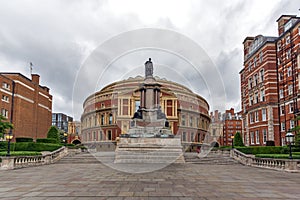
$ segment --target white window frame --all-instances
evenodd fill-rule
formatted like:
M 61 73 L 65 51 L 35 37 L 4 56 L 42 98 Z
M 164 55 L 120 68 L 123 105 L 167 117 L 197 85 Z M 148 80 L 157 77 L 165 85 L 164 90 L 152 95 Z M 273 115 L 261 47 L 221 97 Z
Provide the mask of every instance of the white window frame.
M 279 74 L 279 80 L 282 81 L 283 79 L 283 73 L 281 71 Z
M 285 107 L 286 106 L 282 105 L 280 107 L 280 115 L 284 115 L 285 113 Z
M 5 82 L 2 83 L 2 88 L 7 89 L 5 90 L 10 90 L 10 84 L 9 84 Z
M 249 112 L 250 124 L 254 123 L 254 113 L 252 111 L 250 114 Z
M 267 129 L 263 129 L 263 135 L 262 133 L 263 139 L 263 144 L 266 144 L 267 138 Z
M 253 100 L 253 96 L 251 95 L 249 98 L 249 104 L 251 107 L 254 103 Z
M 260 82 L 263 82 L 264 80 L 264 69 L 260 70 Z
M 292 120 L 290 120 L 290 129 L 293 129 L 295 126 L 295 122 L 292 118 Z
M 252 62 L 250 61 L 248 66 L 249 72 L 252 70 Z
M 280 40 L 277 44 L 277 51 L 280 51 L 281 49 L 281 42 Z
M 1 114 L 2 116 L 6 118 L 8 118 L 8 110 L 7 110 L 3 108 L 2 107 Z
M 283 89 L 280 89 L 279 92 L 279 97 L 281 100 L 284 96 L 283 93 Z
M 255 111 L 254 113 L 255 117 L 254 115 L 255 121 L 255 122 L 259 122 L 259 115 L 258 111 Z
M 255 99 L 254 103 L 256 103 L 254 104 L 259 103 L 259 99 L 258 92 L 256 92 L 255 94 L 254 101 Z
M 281 122 L 281 131 L 285 131 L 285 122 Z
M 255 86 L 257 86 L 259 82 L 258 79 L 258 74 L 255 74 L 254 76 L 254 80 Z
M 265 92 L 263 88 L 260 92 L 260 101 L 263 102 L 265 101 Z
M 266 121 L 267 119 L 267 112 L 266 108 L 263 108 L 262 111 L 262 121 Z
M 251 76 L 248 80 L 249 84 L 249 88 L 250 90 L 253 86 L 252 78 Z
M 250 132 L 250 144 L 255 144 L 254 141 L 254 132 Z
M 289 67 L 288 67 L 287 71 L 287 75 L 288 77 L 292 76 L 292 70 L 291 66 Z
M 288 95 L 292 95 L 293 91 L 293 85 L 291 84 L 289 85 L 288 86 Z
M 255 133 L 256 139 L 255 137 L 256 141 L 256 144 L 260 144 L 260 137 L 259 130 L 256 130 Z
M 293 103 L 289 103 L 289 113 L 293 113 L 294 111 L 294 107 Z
M 9 97 L 6 95 L 2 95 L 2 101 L 9 103 Z
M 291 49 L 288 49 L 286 52 L 286 59 L 290 59 L 291 57 Z M 290 68 L 290 67 L 289 66 L 289 68 Z

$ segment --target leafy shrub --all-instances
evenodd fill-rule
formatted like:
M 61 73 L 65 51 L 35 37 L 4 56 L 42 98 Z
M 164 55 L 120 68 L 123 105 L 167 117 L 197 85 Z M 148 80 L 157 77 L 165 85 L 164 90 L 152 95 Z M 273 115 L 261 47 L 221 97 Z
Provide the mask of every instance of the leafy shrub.
M 17 137 L 16 140 L 16 142 L 33 142 L 33 138 L 23 137 Z
M 56 140 L 57 142 L 55 143 L 60 143 L 59 131 L 56 126 L 51 126 L 49 130 L 48 129 L 47 138 L 52 138 Z
M 256 154 L 255 157 L 264 158 L 268 158 L 283 159 L 287 159 L 289 158 L 289 154 Z M 292 155 L 293 159 L 300 159 L 300 155 L 299 154 L 297 155 L 294 154 Z
M 10 155 L 13 156 L 30 156 L 43 155 L 39 152 L 23 151 L 13 151 L 15 152 L 10 152 Z M 6 156 L 7 154 L 7 152 L 0 152 L 0 156 Z
M 244 146 L 243 140 L 241 135 L 240 132 L 237 132 L 234 136 L 234 142 L 233 140 L 234 144 L 235 147 L 240 146 L 240 147 Z
M 35 141 L 38 143 L 49 143 L 56 144 L 57 142 L 57 140 L 53 138 L 39 138 Z
M 8 142 L 6 141 L 1 141 L 0 144 L 0 149 L 7 149 Z
M 281 154 L 286 152 L 286 149 L 283 149 L 286 147 L 276 146 L 255 146 L 253 147 L 237 147 L 236 149 L 246 154 L 254 154 L 252 155 L 261 154 Z
M 25 143 L 26 142 L 22 143 L 15 143 L 14 151 L 36 151 L 38 152 L 43 151 L 53 151 L 58 149 L 63 145 L 58 144 L 42 143 L 37 143 L 31 142 Z

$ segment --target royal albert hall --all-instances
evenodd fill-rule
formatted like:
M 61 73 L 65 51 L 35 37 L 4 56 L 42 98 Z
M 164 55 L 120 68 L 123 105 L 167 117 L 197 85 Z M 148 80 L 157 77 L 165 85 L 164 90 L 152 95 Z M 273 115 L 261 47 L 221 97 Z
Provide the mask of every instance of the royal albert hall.
M 125 80 L 119 81 L 108 85 L 99 91 L 91 95 L 84 101 L 83 105 L 84 111 L 81 118 L 82 129 L 81 136 L 83 143 L 96 142 L 115 142 L 118 137 L 122 134 L 126 134 L 130 128 L 130 124 L 135 112 L 141 107 L 140 96 L 142 92 L 139 88 L 146 78 L 140 76 L 133 78 L 131 77 Z M 160 87 L 159 89 L 159 98 L 160 108 L 169 122 L 169 126 L 175 137 L 180 137 L 183 144 L 190 144 L 192 143 L 199 144 L 203 143 L 210 123 L 209 110 L 209 106 L 206 100 L 186 87 L 180 84 L 160 78 L 156 76 L 154 79 Z

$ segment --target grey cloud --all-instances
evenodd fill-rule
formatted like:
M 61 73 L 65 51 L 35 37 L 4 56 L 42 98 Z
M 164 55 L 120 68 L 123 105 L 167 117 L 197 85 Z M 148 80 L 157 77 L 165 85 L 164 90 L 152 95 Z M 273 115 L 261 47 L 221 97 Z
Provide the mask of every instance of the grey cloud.
M 270 15 L 269 19 L 261 19 L 263 24 L 258 29 L 252 30 L 258 24 L 251 24 L 251 20 L 245 21 L 255 15 L 248 10 L 253 1 L 233 1 L 229 0 L 221 2 L 217 0 L 209 1 L 192 1 L 186 3 L 191 3 L 188 22 L 182 27 L 177 27 L 174 19 L 167 17 L 158 17 L 156 23 L 148 24 L 140 20 L 138 15 L 134 12 L 127 14 L 118 15 L 107 8 L 107 1 L 92 0 L 88 1 L 79 0 L 75 1 L 23 1 L 21 2 L 12 0 L 0 3 L 0 62 L 0 71 L 18 71 L 28 75 L 28 62 L 34 62 L 34 72 L 40 74 L 42 83 L 50 88 L 54 96 L 53 111 L 74 115 L 76 119 L 80 118 L 83 100 L 95 91 L 114 81 L 123 79 L 139 74 L 143 75 L 143 64 L 148 57 L 152 57 L 155 64 L 155 72 L 158 76 L 179 82 L 191 88 L 209 101 L 212 109 L 224 109 L 224 102 L 235 107 L 239 104 L 239 72 L 242 66 L 242 41 L 247 36 L 275 25 L 274 21 L 282 14 L 289 14 L 297 12 L 299 0 L 291 1 L 281 1 Z M 174 42 L 169 44 L 168 48 L 171 48 L 180 55 L 188 52 L 187 60 L 190 61 L 204 54 L 211 59 L 190 63 L 170 52 L 148 50 L 128 52 L 122 56 L 123 51 L 119 51 L 119 47 L 109 48 L 101 48 L 106 51 L 97 52 L 98 57 L 94 57 L 89 68 L 82 69 L 87 63 L 88 54 L 111 38 L 125 32 L 146 27 L 152 27 L 172 30 L 192 39 L 198 46 L 202 48 L 203 52 L 194 51 L 183 45 L 177 46 L 183 42 L 181 37 L 173 38 Z M 157 40 L 146 40 L 148 47 L 161 45 L 171 38 L 163 35 L 156 35 Z M 210 84 L 216 75 L 209 76 L 214 68 L 217 72 L 220 76 L 225 85 Z M 134 43 L 136 35 L 130 37 L 118 44 L 123 47 Z M 114 55 L 121 56 L 117 60 Z M 227 97 L 224 101 L 224 92 Z M 107 70 L 103 69 L 107 64 Z M 196 69 L 192 68 L 194 63 Z

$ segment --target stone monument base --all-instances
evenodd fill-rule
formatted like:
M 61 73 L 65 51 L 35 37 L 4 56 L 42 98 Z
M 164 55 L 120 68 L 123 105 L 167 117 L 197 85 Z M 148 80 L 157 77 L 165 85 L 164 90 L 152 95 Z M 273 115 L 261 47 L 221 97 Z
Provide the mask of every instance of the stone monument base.
M 181 142 L 180 138 L 146 138 L 140 137 L 142 138 L 120 138 L 117 145 L 115 152 L 115 163 L 167 163 L 165 164 L 172 163 L 185 163 L 182 148 Z

